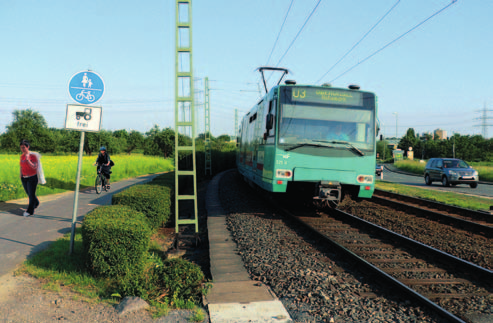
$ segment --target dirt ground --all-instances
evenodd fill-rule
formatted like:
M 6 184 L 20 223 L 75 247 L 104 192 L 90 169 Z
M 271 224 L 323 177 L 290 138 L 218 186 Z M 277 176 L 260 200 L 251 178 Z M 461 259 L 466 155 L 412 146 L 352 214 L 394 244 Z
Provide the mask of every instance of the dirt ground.
M 34 322 L 38 323 L 59 321 L 74 322 L 141 322 L 145 323 L 150 322 L 158 323 L 171 322 L 181 323 L 190 322 L 189 318 L 193 313 L 187 310 L 177 310 L 170 312 L 167 316 L 155 319 L 145 310 L 119 316 L 114 306 L 107 304 L 94 304 L 82 299 L 80 295 L 70 291 L 65 286 L 59 291 L 46 290 L 40 280 L 24 275 L 15 276 L 11 274 L 0 277 L 0 322 Z M 204 322 L 208 322 L 207 316 Z

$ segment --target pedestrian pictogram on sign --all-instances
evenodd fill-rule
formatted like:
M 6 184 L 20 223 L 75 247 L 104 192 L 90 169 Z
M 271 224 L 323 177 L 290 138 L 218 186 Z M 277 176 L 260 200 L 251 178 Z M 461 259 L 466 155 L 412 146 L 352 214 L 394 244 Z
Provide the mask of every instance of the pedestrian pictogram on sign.
M 76 74 L 72 77 L 69 83 L 69 92 L 72 99 L 81 104 L 87 105 L 96 103 L 102 98 L 104 91 L 104 83 L 101 77 L 96 73 L 92 71 L 86 70 L 88 71 L 83 71 Z

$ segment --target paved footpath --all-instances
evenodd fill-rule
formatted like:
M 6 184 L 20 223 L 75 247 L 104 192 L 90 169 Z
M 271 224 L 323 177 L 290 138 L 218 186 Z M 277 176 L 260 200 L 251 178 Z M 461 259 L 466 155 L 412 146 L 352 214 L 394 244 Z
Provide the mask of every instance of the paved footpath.
M 74 199 L 74 192 L 69 192 L 58 194 L 38 197 L 41 205 L 37 208 L 34 216 L 23 217 L 22 214 L 27 207 L 28 198 L 6 202 L 0 202 L 0 276 L 7 275 L 30 256 L 43 249 L 66 233 L 71 231 Z M 110 191 L 96 194 L 95 189 L 91 188 L 79 191 L 79 196 L 77 216 L 77 227 L 80 227 L 84 215 L 98 206 L 111 204 L 111 195 L 135 184 L 141 184 L 151 180 L 158 175 L 154 174 L 116 182 L 112 182 Z

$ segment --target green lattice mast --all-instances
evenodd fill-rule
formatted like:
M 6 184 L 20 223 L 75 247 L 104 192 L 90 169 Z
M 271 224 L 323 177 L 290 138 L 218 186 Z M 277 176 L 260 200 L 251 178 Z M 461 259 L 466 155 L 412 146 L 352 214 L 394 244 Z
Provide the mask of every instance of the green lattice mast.
M 198 218 L 196 172 L 195 143 L 195 122 L 194 91 L 192 55 L 192 11 L 191 4 L 192 0 L 176 0 L 176 42 L 175 46 L 176 50 L 175 61 L 175 228 L 177 235 L 176 243 L 175 247 L 178 248 L 179 230 L 179 225 L 195 225 L 195 236 L 197 239 L 198 227 Z M 193 217 L 190 212 L 194 212 Z M 193 180 L 193 189 L 191 188 Z
M 239 128 L 238 130 L 238 108 L 235 108 L 235 120 L 234 133 L 234 137 L 235 141 L 237 140 L 238 132 Z
M 205 87 L 204 91 L 205 95 L 204 103 L 205 125 L 204 135 L 205 135 L 204 139 L 205 149 L 205 175 L 212 175 L 211 158 L 211 152 L 210 117 L 210 110 L 209 89 L 209 85 L 208 76 L 205 79 Z

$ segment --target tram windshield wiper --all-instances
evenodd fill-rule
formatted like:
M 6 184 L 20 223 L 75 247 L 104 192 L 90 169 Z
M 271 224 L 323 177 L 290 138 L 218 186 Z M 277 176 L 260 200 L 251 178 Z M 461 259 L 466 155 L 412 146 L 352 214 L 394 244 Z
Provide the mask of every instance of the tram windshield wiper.
M 287 151 L 293 150 L 295 149 L 306 146 L 314 147 L 329 148 L 334 148 L 333 146 L 327 145 L 318 144 L 310 143 L 303 143 L 292 146 L 284 150 Z
M 342 144 L 346 145 L 346 148 L 351 150 L 357 153 L 361 156 L 362 156 L 366 155 L 359 149 L 353 145 L 346 141 L 332 140 L 333 141 L 325 140 L 314 140 L 315 142 L 319 142 L 335 144 Z

